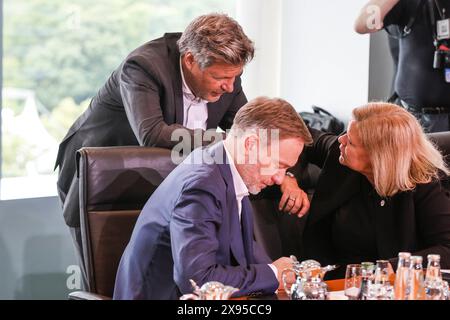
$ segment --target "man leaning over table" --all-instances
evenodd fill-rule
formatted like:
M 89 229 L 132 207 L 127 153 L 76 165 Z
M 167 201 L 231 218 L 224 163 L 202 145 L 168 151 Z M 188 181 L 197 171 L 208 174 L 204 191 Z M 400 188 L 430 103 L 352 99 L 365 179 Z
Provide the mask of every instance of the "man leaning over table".
M 200 286 L 209 281 L 217 281 L 240 289 L 235 295 L 273 294 L 279 286 L 282 269 L 293 266 L 291 258 L 283 257 L 273 262 L 254 241 L 251 203 L 248 198 L 249 193 L 256 194 L 267 186 L 282 183 L 287 169 L 295 164 L 305 144 L 310 144 L 312 139 L 307 127 L 292 106 L 284 100 L 260 97 L 244 105 L 237 113 L 230 132 L 225 140 L 210 146 L 194 150 L 163 182 L 146 203 L 138 219 L 129 243 L 121 259 L 116 278 L 114 299 L 178 299 L 180 295 L 193 291 L 189 279 L 193 280 Z

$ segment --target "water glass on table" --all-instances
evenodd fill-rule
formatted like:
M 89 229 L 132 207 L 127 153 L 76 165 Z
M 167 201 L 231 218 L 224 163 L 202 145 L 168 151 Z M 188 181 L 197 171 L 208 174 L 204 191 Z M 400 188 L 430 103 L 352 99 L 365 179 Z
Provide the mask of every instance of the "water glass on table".
M 362 264 L 349 264 L 346 269 L 344 289 L 344 294 L 347 296 L 349 300 L 359 300 L 360 298 L 362 279 L 363 274 L 362 273 Z
M 392 267 L 390 265 L 389 261 L 385 260 L 377 260 L 376 265 L 374 277 L 374 281 L 369 283 L 368 290 L 367 300 L 392 300 L 394 296 L 394 288 L 390 282 L 390 275 L 392 271 Z

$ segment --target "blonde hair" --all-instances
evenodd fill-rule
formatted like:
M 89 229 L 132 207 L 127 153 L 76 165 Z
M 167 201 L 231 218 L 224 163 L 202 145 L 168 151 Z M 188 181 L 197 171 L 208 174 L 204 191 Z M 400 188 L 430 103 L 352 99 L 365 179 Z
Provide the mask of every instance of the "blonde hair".
M 419 184 L 427 183 L 439 177 L 439 169 L 449 176 L 449 170 L 446 165 L 442 155 L 425 134 L 416 118 L 404 109 L 394 104 L 379 102 L 374 102 L 353 110 L 353 116 L 355 120 L 355 125 L 362 144 L 369 156 L 373 172 L 375 189 L 380 196 L 392 196 L 398 192 L 412 190 Z
M 212 13 L 200 16 L 193 20 L 187 27 L 180 38 L 177 43 L 179 48 L 180 54 L 183 55 L 188 52 L 192 53 L 196 62 L 203 69 L 218 61 L 233 65 L 244 65 L 252 60 L 254 55 L 254 47 L 253 43 L 245 34 L 241 26 L 233 19 L 225 14 Z
M 306 125 L 302 119 L 292 106 L 286 101 L 280 98 L 257 97 L 241 107 L 235 116 L 231 131 L 255 129 L 279 130 L 279 139 L 296 138 L 300 138 L 307 146 L 313 142 L 312 137 Z

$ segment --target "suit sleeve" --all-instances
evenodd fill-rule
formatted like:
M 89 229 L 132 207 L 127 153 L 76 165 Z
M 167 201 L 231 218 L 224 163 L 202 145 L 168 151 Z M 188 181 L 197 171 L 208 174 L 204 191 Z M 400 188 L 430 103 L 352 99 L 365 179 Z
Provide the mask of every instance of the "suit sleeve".
M 200 286 L 209 281 L 216 281 L 241 289 L 236 295 L 246 295 L 254 292 L 271 294 L 278 288 L 278 282 L 271 269 L 267 264 L 252 264 L 245 266 L 233 266 L 219 264 L 217 258 L 219 246 L 219 232 L 222 222 L 222 208 L 214 194 L 200 188 L 191 187 L 183 192 L 175 208 L 170 226 L 172 252 L 174 263 L 174 280 L 182 293 L 192 292 L 188 279 L 192 279 Z
M 187 129 L 181 125 L 177 124 L 168 125 L 164 120 L 162 110 L 160 103 L 160 95 L 164 94 L 158 81 L 152 77 L 149 73 L 144 71 L 138 61 L 132 60 L 128 60 L 123 66 L 119 81 L 120 89 L 121 94 L 125 111 L 131 127 L 138 141 L 141 146 L 152 146 L 170 148 L 179 143 L 179 140 L 173 141 L 171 139 L 172 133 L 177 129 L 185 129 L 190 135 L 193 141 L 194 130 Z

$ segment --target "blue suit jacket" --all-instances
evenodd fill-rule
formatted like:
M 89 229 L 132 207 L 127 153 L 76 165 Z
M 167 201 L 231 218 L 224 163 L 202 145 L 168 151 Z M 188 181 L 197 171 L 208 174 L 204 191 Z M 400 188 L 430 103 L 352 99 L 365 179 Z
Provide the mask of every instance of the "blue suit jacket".
M 239 221 L 236 197 L 230 167 L 225 161 L 226 157 L 222 142 L 209 147 L 196 149 L 167 177 L 146 203 L 138 219 L 129 243 L 121 259 L 116 278 L 114 299 L 176 299 L 181 295 L 193 291 L 188 279 L 192 279 L 200 286 L 207 281 L 217 281 L 241 289 L 236 295 L 245 295 L 259 293 L 272 293 L 278 288 L 278 281 L 268 264 L 272 261 L 253 240 L 253 226 L 251 205 L 247 197 L 243 199 L 241 216 L 242 228 Z M 203 158 L 203 164 L 197 164 Z

